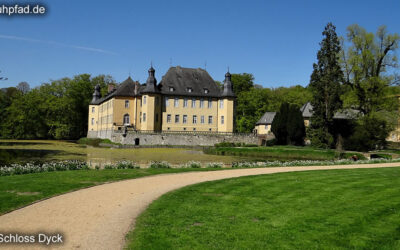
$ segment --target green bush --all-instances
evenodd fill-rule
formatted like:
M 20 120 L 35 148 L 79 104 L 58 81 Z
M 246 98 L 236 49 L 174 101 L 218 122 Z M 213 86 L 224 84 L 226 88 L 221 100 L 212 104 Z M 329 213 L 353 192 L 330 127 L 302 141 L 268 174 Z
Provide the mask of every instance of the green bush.
M 386 139 L 389 135 L 392 129 L 385 120 L 376 115 L 372 114 L 371 115 L 362 117 L 357 122 L 354 133 L 344 142 L 344 148 L 348 150 L 363 151 L 368 151 L 377 149 L 381 149 L 385 148 L 387 144 Z
M 218 143 L 213 146 L 217 147 L 234 147 L 236 146 L 235 143 L 229 142 L 220 142 L 222 143 Z
M 305 129 L 304 122 L 301 111 L 297 105 L 291 105 L 287 103 L 283 103 L 280 107 L 280 109 L 275 116 L 273 121 L 271 125 L 271 130 L 275 136 L 278 145 L 303 145 L 306 134 Z
M 388 154 L 378 153 L 374 154 L 371 154 L 370 157 L 372 159 L 392 159 L 392 155 Z
M 115 169 L 117 168 L 113 165 L 108 164 L 104 166 L 104 169 Z
M 273 146 L 277 144 L 277 140 L 275 138 L 267 141 L 266 142 L 266 146 Z

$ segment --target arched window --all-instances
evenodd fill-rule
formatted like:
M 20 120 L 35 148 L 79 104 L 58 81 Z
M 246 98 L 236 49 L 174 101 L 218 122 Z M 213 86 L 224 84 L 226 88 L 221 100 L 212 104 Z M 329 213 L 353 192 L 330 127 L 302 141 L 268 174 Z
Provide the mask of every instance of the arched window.
M 125 125 L 129 125 L 130 123 L 130 119 L 129 114 L 125 114 L 123 118 L 123 124 Z

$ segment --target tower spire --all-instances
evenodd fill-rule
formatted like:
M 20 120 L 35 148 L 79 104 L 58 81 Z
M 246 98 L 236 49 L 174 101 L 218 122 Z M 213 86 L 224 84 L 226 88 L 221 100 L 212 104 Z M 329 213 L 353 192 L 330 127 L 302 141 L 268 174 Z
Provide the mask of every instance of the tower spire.
M 148 71 L 149 76 L 148 77 L 146 82 L 146 86 L 144 90 L 143 89 L 143 93 L 153 93 L 157 92 L 157 85 L 156 87 L 157 81 L 155 77 L 155 70 L 152 65 L 152 61 L 151 63 L 151 66 L 149 70 Z
M 229 67 L 228 65 L 228 70 L 226 74 L 225 73 L 224 88 L 222 94 L 223 97 L 235 97 L 235 95 L 233 89 L 233 85 L 231 81 L 231 75 L 229 71 Z

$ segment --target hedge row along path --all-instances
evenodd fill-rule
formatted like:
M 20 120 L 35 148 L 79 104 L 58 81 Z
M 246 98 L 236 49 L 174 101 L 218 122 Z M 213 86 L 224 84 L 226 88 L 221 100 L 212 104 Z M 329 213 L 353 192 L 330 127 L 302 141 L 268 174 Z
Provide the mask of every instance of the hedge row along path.
M 321 170 L 390 167 L 400 166 L 400 163 L 387 163 L 383 164 L 342 165 L 332 166 L 284 167 L 240 169 L 202 172 L 193 172 L 173 174 L 165 174 L 105 184 L 65 194 L 45 200 L 0 216 L 0 232 L 4 234 L 5 232 L 34 233 L 42 232 L 53 233 L 61 233 L 65 236 L 63 245 L 52 245 L 51 248 L 74 249 L 120 249 L 124 247 L 126 234 L 134 227 L 135 221 L 139 214 L 144 211 L 151 202 L 168 192 L 189 185 L 202 182 L 244 176 L 298 171 Z M 31 249 L 45 247 L 42 245 L 9 245 L 9 247 Z

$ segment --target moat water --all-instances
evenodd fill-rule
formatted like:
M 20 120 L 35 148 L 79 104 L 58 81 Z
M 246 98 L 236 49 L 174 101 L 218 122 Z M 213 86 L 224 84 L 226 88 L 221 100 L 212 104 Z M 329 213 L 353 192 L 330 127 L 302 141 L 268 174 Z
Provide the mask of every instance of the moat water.
M 230 164 L 235 161 L 240 161 L 244 157 L 210 155 L 204 154 L 201 149 L 181 148 L 105 148 L 88 146 L 66 141 L 40 140 L 0 140 L 0 166 L 14 163 L 37 162 L 42 162 L 66 160 L 79 160 L 88 162 L 91 165 L 103 165 L 113 163 L 124 160 L 132 161 L 144 166 L 152 161 L 166 161 L 174 165 L 184 164 L 189 161 L 196 161 L 204 163 L 211 162 L 221 162 L 225 164 Z

